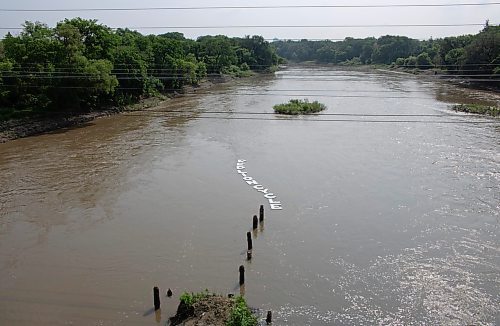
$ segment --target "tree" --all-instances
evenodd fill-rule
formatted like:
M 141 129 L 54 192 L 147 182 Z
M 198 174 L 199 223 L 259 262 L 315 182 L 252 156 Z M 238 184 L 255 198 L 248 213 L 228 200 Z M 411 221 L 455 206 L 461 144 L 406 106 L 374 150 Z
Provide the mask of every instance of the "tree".
M 169 91 L 180 88 L 186 84 L 195 85 L 210 72 L 217 73 L 256 69 L 265 69 L 278 62 L 278 57 L 273 46 L 259 36 L 240 38 L 230 38 L 223 35 L 200 37 L 197 41 L 186 39 L 183 34 L 174 32 L 160 35 L 143 35 L 139 32 L 126 29 L 113 30 L 93 20 L 74 18 L 61 21 L 53 29 L 39 22 L 25 22 L 23 29 L 18 36 L 7 34 L 4 40 L 0 41 L 0 105 L 17 109 L 42 111 L 53 109 L 58 111 L 75 109 L 80 110 L 94 109 L 111 104 L 126 104 L 165 90 Z
M 219 35 L 215 36 L 204 36 L 197 39 L 199 46 L 197 55 L 197 59 L 206 63 L 208 73 L 220 73 L 223 67 L 228 67 L 238 63 L 235 48 L 227 36 Z
M 432 61 L 428 53 L 424 52 L 422 53 L 420 53 L 416 58 L 416 64 L 417 68 L 422 69 L 429 69 L 433 67 Z
M 457 48 L 450 50 L 445 56 L 445 61 L 448 70 L 452 70 L 458 71 L 463 65 L 465 61 L 466 56 L 464 48 Z
M 81 41 L 84 47 L 83 54 L 89 59 L 105 59 L 112 60 L 112 49 L 118 44 L 118 38 L 113 34 L 112 30 L 108 27 L 97 23 L 97 20 L 88 20 L 80 18 L 75 18 L 73 19 L 65 19 L 63 24 L 74 26 L 79 32 Z
M 464 74 L 471 74 L 470 69 L 464 69 L 467 65 L 471 66 L 476 73 L 484 75 L 493 74 L 494 68 L 493 62 L 495 61 L 500 54 L 500 26 L 492 26 L 487 24 L 485 28 L 473 39 L 471 43 L 464 48 L 465 52 L 465 59 L 461 69 Z

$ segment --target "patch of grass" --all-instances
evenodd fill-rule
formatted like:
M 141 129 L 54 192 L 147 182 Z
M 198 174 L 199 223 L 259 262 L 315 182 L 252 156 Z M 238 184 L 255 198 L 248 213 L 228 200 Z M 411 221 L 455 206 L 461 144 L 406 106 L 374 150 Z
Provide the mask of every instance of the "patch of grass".
M 209 293 L 208 289 L 205 289 L 207 290 L 201 292 L 195 293 L 190 293 L 184 292 L 180 297 L 180 302 L 188 307 L 192 307 L 195 302 L 199 301 L 212 295 L 214 295 Z
M 273 108 L 276 113 L 283 114 L 291 115 L 306 114 L 316 113 L 325 110 L 326 106 L 318 101 L 310 102 L 307 99 L 303 100 L 295 99 L 291 99 L 288 103 L 275 105 L 274 104 Z
M 242 296 L 238 296 L 235 300 L 235 304 L 231 312 L 229 320 L 226 324 L 228 326 L 256 326 L 258 322 L 256 317 L 252 313 L 249 308 L 245 300 Z
M 482 105 L 476 104 L 457 104 L 452 107 L 452 110 L 459 112 L 462 112 L 478 114 L 487 115 L 495 117 L 500 116 L 500 107 Z

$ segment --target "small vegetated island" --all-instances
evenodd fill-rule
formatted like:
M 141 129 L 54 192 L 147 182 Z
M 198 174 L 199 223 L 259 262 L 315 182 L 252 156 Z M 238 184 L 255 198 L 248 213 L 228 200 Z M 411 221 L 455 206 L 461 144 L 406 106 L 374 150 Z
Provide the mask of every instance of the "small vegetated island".
M 308 98 L 303 100 L 297 99 L 291 99 L 288 103 L 278 104 L 273 106 L 275 113 L 282 114 L 290 115 L 309 114 L 320 112 L 326 109 L 325 105 L 317 101 L 309 102 Z

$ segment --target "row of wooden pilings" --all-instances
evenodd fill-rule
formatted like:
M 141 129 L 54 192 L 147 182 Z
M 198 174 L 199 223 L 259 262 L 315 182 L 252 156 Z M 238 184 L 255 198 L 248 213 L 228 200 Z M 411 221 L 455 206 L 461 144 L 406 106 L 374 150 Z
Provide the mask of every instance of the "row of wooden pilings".
M 253 216 L 252 225 L 252 229 L 255 230 L 258 228 L 259 222 L 262 226 L 264 222 L 264 206 L 260 205 L 259 213 L 259 217 L 256 215 Z M 154 307 L 155 311 L 159 310 L 161 305 L 160 298 L 160 292 L 159 288 L 155 286 L 153 289 L 153 295 Z M 246 233 L 247 237 L 247 260 L 251 260 L 252 258 L 253 244 L 252 235 L 250 231 Z M 239 284 L 241 288 L 245 283 L 245 269 L 244 265 L 240 265 L 239 270 Z M 272 311 L 268 310 L 266 317 L 266 323 L 271 325 L 272 321 Z M 172 291 L 168 289 L 167 294 L 168 298 L 172 296 Z

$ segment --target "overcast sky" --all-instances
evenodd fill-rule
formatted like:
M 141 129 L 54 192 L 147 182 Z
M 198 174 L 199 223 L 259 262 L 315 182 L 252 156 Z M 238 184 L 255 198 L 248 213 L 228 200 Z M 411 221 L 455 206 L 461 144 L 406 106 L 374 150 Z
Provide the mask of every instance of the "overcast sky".
M 184 10 L 116 11 L 66 12 L 0 12 L 0 27 L 20 27 L 24 21 L 40 21 L 52 26 L 57 22 L 66 18 L 79 17 L 96 19 L 100 22 L 111 27 L 129 27 L 168 26 L 172 27 L 191 26 L 290 25 L 361 25 L 400 24 L 483 24 L 488 18 L 492 24 L 500 22 L 500 5 L 488 6 L 377 8 L 308 8 L 248 9 Z M 404 1 L 388 0 L 314 0 L 310 1 L 300 0 L 151 0 L 134 1 L 130 0 L 93 0 L 81 1 L 55 0 L 18 0 L 14 1 L 0 0 L 0 9 L 64 9 L 87 8 L 190 7 L 203 6 L 246 6 L 297 5 L 364 5 L 387 4 L 440 4 L 463 3 L 493 3 L 496 1 L 480 0 L 408 0 Z M 230 36 L 261 35 L 268 39 L 278 38 L 295 39 L 342 39 L 349 36 L 359 38 L 386 35 L 403 35 L 419 39 L 437 38 L 447 36 L 475 33 L 482 29 L 479 25 L 454 27 L 414 27 L 326 28 L 274 28 L 264 27 L 260 28 L 184 29 L 180 28 L 154 29 L 134 28 L 144 34 L 157 34 L 172 31 L 183 32 L 187 37 L 194 38 L 201 35 L 210 35 L 222 34 Z M 0 30 L 0 35 L 4 36 L 8 30 Z M 18 29 L 10 32 L 16 34 Z

